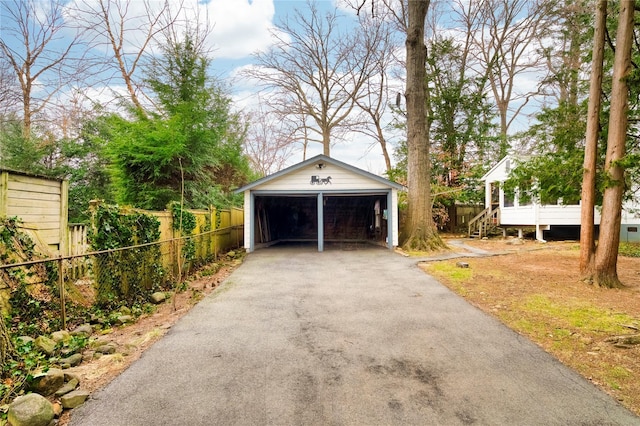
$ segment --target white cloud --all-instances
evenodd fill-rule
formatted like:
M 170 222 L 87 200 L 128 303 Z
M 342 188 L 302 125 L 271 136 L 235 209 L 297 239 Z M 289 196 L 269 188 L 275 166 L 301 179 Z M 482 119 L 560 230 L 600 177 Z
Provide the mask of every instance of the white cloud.
M 117 43 L 121 41 L 124 53 L 137 53 L 146 41 L 151 27 L 151 23 L 163 9 L 163 2 L 156 0 L 145 1 L 127 0 L 74 0 L 66 4 L 64 14 L 68 25 L 88 29 L 83 37 L 89 38 L 92 45 L 101 49 L 108 51 L 112 49 L 110 41 L 107 37 L 105 27 L 102 16 L 104 11 L 109 18 L 110 29 L 115 35 Z M 122 32 L 122 40 L 120 40 L 120 32 Z M 160 25 L 156 23 L 156 28 Z
M 205 2 L 194 0 L 184 0 L 182 10 L 178 11 L 178 2 L 168 2 L 172 17 L 179 17 L 177 22 L 191 25 L 195 22 L 210 29 L 209 42 L 216 58 L 236 59 L 247 57 L 253 52 L 266 50 L 273 43 L 269 32 L 275 28 L 273 21 L 275 13 L 274 0 L 212 0 Z M 113 31 L 119 31 L 122 23 L 124 30 L 123 50 L 128 53 L 136 53 L 146 40 L 151 21 L 162 9 L 165 2 L 157 0 L 144 1 L 138 0 L 107 0 L 102 3 L 108 8 Z M 71 25 L 87 26 L 95 31 L 91 34 L 103 49 L 112 49 L 104 34 L 99 15 L 101 8 L 99 0 L 74 0 L 65 6 L 65 17 Z
M 273 43 L 270 32 L 275 29 L 273 22 L 275 11 L 273 0 L 212 0 L 208 3 L 200 6 L 206 9 L 203 17 L 207 16 L 212 27 L 211 41 L 215 50 L 213 55 L 217 58 L 239 59 L 248 56 L 254 52 L 267 50 Z

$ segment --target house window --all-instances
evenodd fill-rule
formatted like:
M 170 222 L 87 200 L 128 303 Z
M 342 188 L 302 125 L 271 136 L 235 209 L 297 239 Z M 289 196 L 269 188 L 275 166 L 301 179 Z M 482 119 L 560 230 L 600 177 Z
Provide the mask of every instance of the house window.
M 505 190 L 504 193 L 504 207 L 513 207 L 515 204 L 515 192 L 510 190 Z
M 521 206 L 528 206 L 532 205 L 533 199 L 533 197 L 531 191 L 523 190 L 518 190 L 518 205 Z
M 500 199 L 500 183 L 498 182 L 492 182 L 491 185 L 491 208 L 493 209 L 499 207 Z

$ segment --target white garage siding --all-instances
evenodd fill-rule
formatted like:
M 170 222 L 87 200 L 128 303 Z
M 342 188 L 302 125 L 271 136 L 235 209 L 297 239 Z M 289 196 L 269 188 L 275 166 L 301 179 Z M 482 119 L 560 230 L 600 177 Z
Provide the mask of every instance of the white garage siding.
M 304 168 L 293 172 L 284 176 L 281 176 L 260 186 L 260 190 L 265 191 L 316 191 L 320 189 L 329 191 L 352 190 L 360 191 L 365 190 L 385 190 L 390 187 L 383 183 L 369 179 L 364 176 L 355 174 L 351 171 L 326 162 L 322 169 L 317 169 L 313 166 Z M 324 179 L 330 179 L 329 183 L 324 183 L 312 182 L 313 176 L 320 182 Z
M 325 225 L 327 221 L 331 224 L 346 222 L 344 218 L 349 216 L 349 212 L 342 211 L 340 215 L 326 207 L 327 201 L 334 200 L 330 204 L 335 209 L 336 204 L 345 208 L 357 208 L 357 216 L 371 215 L 366 220 L 373 224 L 382 224 L 381 228 L 370 229 L 370 234 L 378 233 L 375 238 L 380 238 L 389 249 L 398 245 L 398 230 L 399 226 L 397 205 L 398 199 L 398 190 L 404 189 L 401 185 L 334 159 L 319 155 L 252 183 L 235 191 L 244 193 L 245 247 L 249 252 L 256 248 L 256 223 L 264 228 L 264 217 L 256 218 L 256 198 L 261 202 L 266 201 L 272 204 L 280 202 L 281 208 L 285 208 L 288 196 L 290 201 L 301 197 L 310 200 L 304 206 L 308 214 L 312 198 L 318 214 L 306 215 L 315 219 L 318 244 L 318 249 L 322 252 L 325 235 Z M 366 232 L 362 223 L 358 223 L 360 231 Z M 286 221 L 280 220 L 279 227 L 286 226 Z M 387 232 L 383 236 L 378 232 L 383 229 Z M 336 217 L 324 217 L 335 213 Z M 327 233 L 335 232 L 333 228 Z

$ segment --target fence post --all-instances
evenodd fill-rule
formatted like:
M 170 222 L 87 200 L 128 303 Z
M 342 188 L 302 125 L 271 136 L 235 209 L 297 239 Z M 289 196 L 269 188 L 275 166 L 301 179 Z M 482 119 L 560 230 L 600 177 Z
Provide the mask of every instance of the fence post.
M 239 238 L 237 218 L 237 212 L 233 206 L 231 209 L 231 218 L 232 232 L 234 233 L 235 239 L 235 247 L 237 250 L 240 246 L 239 242 Z
M 58 260 L 58 279 L 59 293 L 61 309 L 62 329 L 66 331 L 66 303 L 65 299 L 64 278 L 64 261 L 61 255 Z
M 217 243 L 218 238 L 217 229 L 217 210 L 215 206 L 211 205 L 209 207 L 210 216 L 211 230 L 211 249 L 214 256 L 214 260 L 218 260 Z

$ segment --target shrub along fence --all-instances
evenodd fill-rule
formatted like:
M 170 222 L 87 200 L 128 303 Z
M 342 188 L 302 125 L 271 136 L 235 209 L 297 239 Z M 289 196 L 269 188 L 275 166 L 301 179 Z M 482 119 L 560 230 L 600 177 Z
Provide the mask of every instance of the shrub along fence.
M 217 210 L 213 208 L 205 210 L 184 210 L 173 204 L 168 211 L 156 212 L 121 208 L 92 203 L 92 223 L 85 235 L 75 235 L 76 240 L 85 247 L 76 254 L 44 259 L 39 256 L 32 241 L 20 231 L 15 219 L 4 219 L 0 226 L 0 309 L 4 315 L 9 314 L 13 325 L 29 329 L 13 330 L 30 336 L 66 328 L 68 320 L 74 323 L 84 322 L 91 306 L 106 310 L 124 306 L 133 307 L 146 303 L 154 292 L 172 289 L 196 267 L 215 261 L 219 255 L 243 245 L 243 214 L 241 209 Z M 87 240 L 91 251 L 85 252 Z

